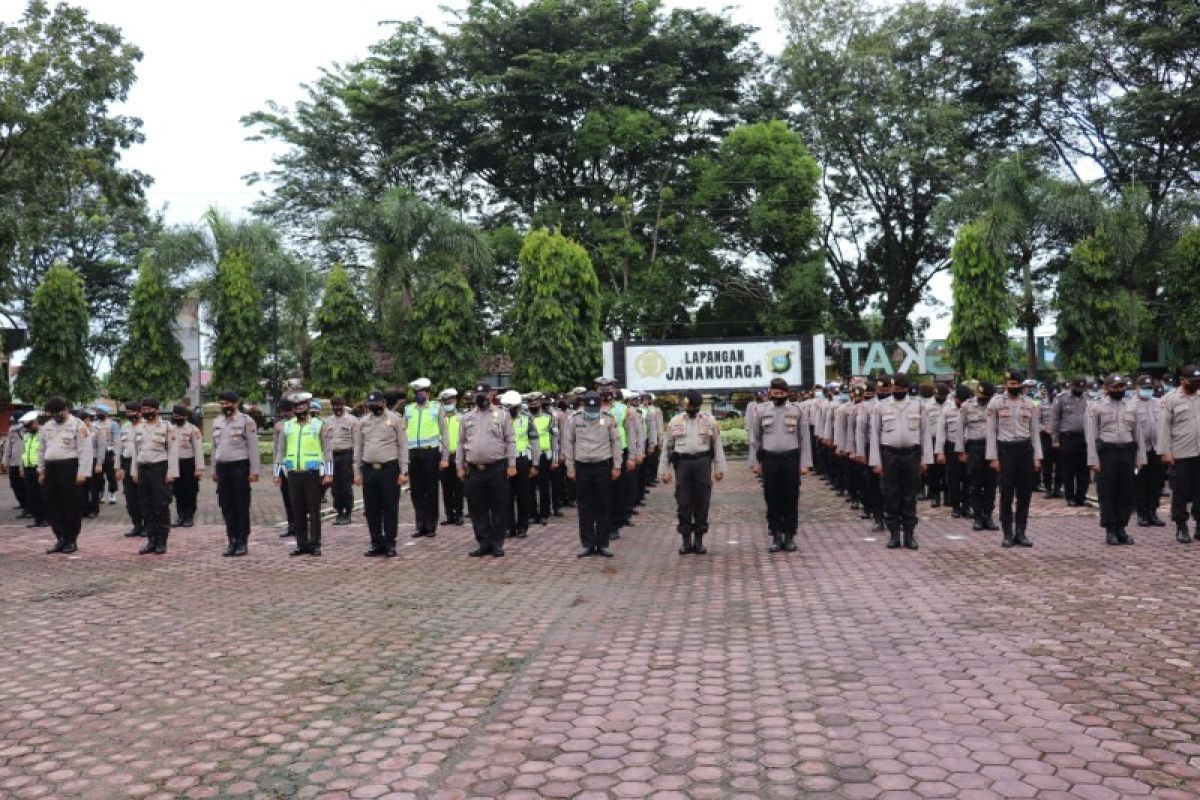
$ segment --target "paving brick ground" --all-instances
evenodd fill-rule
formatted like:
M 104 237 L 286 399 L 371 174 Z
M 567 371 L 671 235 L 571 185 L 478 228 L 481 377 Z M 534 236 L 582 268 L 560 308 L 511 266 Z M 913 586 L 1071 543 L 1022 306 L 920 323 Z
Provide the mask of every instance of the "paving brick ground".
M 396 561 L 364 560 L 365 528 L 327 529 L 324 558 L 289 559 L 275 531 L 258 527 L 248 559 L 221 559 L 222 539 L 207 486 L 198 528 L 174 532 L 167 557 L 138 557 L 115 506 L 85 526 L 78 557 L 41 555 L 50 535 L 0 519 L 0 798 L 402 797 L 609 798 L 1200 797 L 1200 545 L 1176 545 L 1169 529 L 1135 530 L 1136 547 L 1105 548 L 1093 514 L 1037 500 L 1033 550 L 1002 551 L 996 534 L 974 534 L 940 510 L 922 523 L 920 553 L 889 551 L 818 481 L 805 482 L 800 553 L 768 555 L 760 498 L 742 464 L 718 491 L 709 556 L 677 556 L 669 494 L 660 487 L 610 559 L 575 560 L 573 516 L 536 531 L 501 560 L 466 558 L 470 528 L 453 528 L 405 547 Z M 279 514 L 276 493 L 257 489 L 255 519 L 265 525 Z

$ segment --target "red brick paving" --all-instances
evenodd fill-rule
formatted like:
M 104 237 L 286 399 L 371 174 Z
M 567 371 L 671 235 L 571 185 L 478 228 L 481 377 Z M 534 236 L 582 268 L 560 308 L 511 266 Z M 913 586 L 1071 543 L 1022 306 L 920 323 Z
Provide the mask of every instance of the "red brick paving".
M 326 528 L 323 558 L 287 559 L 290 542 L 258 527 L 246 559 L 221 559 L 223 541 L 207 483 L 198 528 L 173 531 L 169 555 L 139 557 L 115 505 L 85 525 L 78 557 L 42 556 L 49 532 L 0 524 L 0 797 L 521 798 L 1200 797 L 1199 545 L 1177 546 L 1169 529 L 1134 529 L 1134 547 L 1106 548 L 1092 513 L 1037 499 L 1030 531 L 1034 550 L 1002 551 L 995 533 L 979 534 L 925 505 L 919 553 L 891 551 L 816 480 L 805 480 L 800 553 L 768 555 L 760 495 L 740 464 L 717 492 L 709 556 L 678 557 L 669 494 L 662 487 L 616 546 L 618 558 L 575 560 L 574 517 L 534 531 L 502 560 L 468 559 L 469 525 L 405 547 L 396 561 L 364 560 L 365 527 Z M 256 489 L 256 521 L 266 523 L 279 513 L 276 492 Z

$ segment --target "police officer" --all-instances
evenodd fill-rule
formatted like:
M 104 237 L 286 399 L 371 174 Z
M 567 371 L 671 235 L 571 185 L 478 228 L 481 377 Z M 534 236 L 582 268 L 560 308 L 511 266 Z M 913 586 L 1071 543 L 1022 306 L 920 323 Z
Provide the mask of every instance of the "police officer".
M 539 457 L 535 463 L 536 475 L 532 481 L 533 508 L 532 521 L 537 524 L 546 525 L 551 514 L 551 479 L 552 469 L 556 470 L 555 460 L 558 444 L 556 440 L 558 433 L 555 421 L 548 408 L 548 399 L 540 392 L 532 392 L 528 397 L 529 408 L 533 429 L 530 434 L 538 439 Z
M 1053 385 L 1041 384 L 1039 388 L 1038 413 L 1040 437 L 1043 454 L 1043 462 L 1041 479 L 1044 496 L 1048 499 L 1062 497 L 1062 476 L 1058 464 L 1058 452 L 1053 446 L 1053 401 L 1057 393 Z
M 214 421 L 212 431 L 213 480 L 217 485 L 217 494 L 227 534 L 228 545 L 225 556 L 246 556 L 251 528 L 250 512 L 251 500 L 251 485 L 259 480 L 259 459 L 256 424 L 254 419 L 238 410 L 239 397 L 235 391 L 225 390 L 218 395 L 222 415 Z
M 274 479 L 288 481 L 296 532 L 296 548 L 289 554 L 293 556 L 307 555 L 321 556 L 322 524 L 320 512 L 322 484 L 328 486 L 332 481 L 333 464 L 327 437 L 323 433 L 321 419 L 313 413 L 310 394 L 304 393 L 293 398 L 295 405 L 293 418 L 284 424 L 284 453 L 283 466 L 287 477 Z
M 961 518 L 970 514 L 969 507 L 968 486 L 965 480 L 966 467 L 960 460 L 957 449 L 959 440 L 958 433 L 961 417 L 960 411 L 962 404 L 971 398 L 972 393 L 969 387 L 962 385 L 955 388 L 953 401 L 945 403 L 939 416 L 934 445 L 937 461 L 945 466 L 946 504 L 951 505 L 951 518 Z
M 918 550 L 915 529 L 918 523 L 916 505 L 922 474 L 933 459 L 932 433 L 927 424 L 927 417 L 919 399 L 908 396 L 910 382 L 907 374 L 899 373 L 893 377 L 893 392 L 891 398 L 876 405 L 871 426 L 870 465 L 880 477 L 885 511 L 885 520 L 890 536 L 887 547 L 893 549 L 901 547 L 901 530 L 905 549 Z
M 595 392 L 587 392 L 583 397 L 583 408 L 572 413 L 571 420 L 564 427 L 563 451 L 566 475 L 576 486 L 581 547 L 577 557 L 596 555 L 612 557 L 613 553 L 608 545 L 612 496 L 611 484 L 620 478 L 619 463 L 622 457 L 620 439 L 615 420 L 603 410 L 599 395 Z
M 563 447 L 571 404 L 565 396 L 561 395 L 547 403 L 547 409 L 551 416 L 554 436 L 554 446 L 550 461 L 550 474 L 551 516 L 561 517 L 563 508 L 568 498 L 566 492 L 567 482 Z
M 91 475 L 93 456 L 92 442 L 86 425 L 68 412 L 65 400 L 53 396 L 46 403 L 46 411 L 50 418 L 39 430 L 38 461 L 39 483 L 42 487 L 47 518 L 55 535 L 56 543 L 47 553 L 76 553 L 81 523 L 81 491 Z
M 856 439 L 856 458 L 866 471 L 863 492 L 863 519 L 873 519 L 873 531 L 878 532 L 885 530 L 883 498 L 880 476 L 869 466 L 870 444 L 875 417 L 875 411 L 879 404 L 886 402 L 892 395 L 892 378 L 887 375 L 880 375 L 874 382 L 874 398 L 869 400 L 865 399 L 857 424 Z M 814 451 L 814 460 L 817 455 Z
M 363 554 L 367 557 L 395 557 L 400 495 L 400 487 L 406 483 L 409 462 L 406 431 L 403 418 L 387 408 L 385 392 L 373 390 L 367 396 L 367 414 L 363 416 L 354 432 L 354 452 L 355 484 L 362 486 L 364 510 L 370 537 L 370 548 Z
M 125 411 L 126 421 L 121 425 L 119 443 L 120 466 L 117 472 L 117 478 L 122 486 L 126 509 L 132 525 L 131 529 L 124 534 L 125 537 L 134 538 L 145 536 L 145 532 L 137 486 L 133 481 L 132 466 L 134 451 L 134 443 L 138 428 L 142 425 L 140 401 L 132 401 L 125 402 Z
M 1171 499 L 1171 515 L 1177 527 L 1177 539 L 1181 544 L 1192 541 L 1188 526 L 1189 504 L 1192 518 L 1200 522 L 1200 365 L 1188 364 L 1181 369 L 1179 387 L 1162 398 L 1157 439 L 1162 465 L 1174 468 Z
M 1138 470 L 1134 485 L 1134 501 L 1138 527 L 1164 527 L 1165 523 L 1159 517 L 1157 511 L 1160 497 L 1165 481 L 1165 472 L 1158 452 L 1157 439 L 1162 400 L 1155 396 L 1154 380 L 1150 375 L 1144 374 L 1137 377 L 1137 401 L 1136 405 L 1139 430 L 1143 439 L 1142 446 L 1145 453 L 1146 463 Z
M 987 407 L 995 393 L 995 386 L 987 381 L 980 381 L 974 398 L 963 403 L 960 409 L 957 446 L 960 462 L 966 464 L 971 508 L 974 520 L 973 531 L 1000 530 L 993 517 L 996 497 L 997 476 L 986 456 L 986 441 Z
M 1085 431 L 1088 465 L 1096 475 L 1100 509 L 1100 526 L 1106 530 L 1106 543 L 1110 545 L 1133 544 L 1133 539 L 1125 532 L 1133 509 L 1135 470 L 1145 463 L 1144 437 L 1141 432 L 1137 410 L 1137 401 L 1126 396 L 1127 378 L 1119 373 L 1112 373 L 1104 381 L 1105 396 L 1088 407 L 1085 423 Z
M 928 417 L 927 424 L 935 436 L 949 395 L 949 387 L 939 382 L 935 387 L 925 384 L 920 387 L 921 395 L 925 400 L 925 406 Z M 926 475 L 926 484 L 931 507 L 939 508 L 947 494 L 946 479 L 946 470 L 943 461 L 935 458 L 935 463 L 928 468 Z M 937 449 L 935 440 L 935 455 L 940 455 L 942 451 Z
M 642 392 L 642 407 L 646 409 L 647 433 L 647 456 L 646 475 L 648 488 L 656 485 L 659 467 L 661 450 L 661 442 L 664 425 L 663 411 L 654 403 L 655 397 L 651 392 Z
M 675 493 L 678 515 L 678 530 L 682 539 L 680 554 L 694 553 L 703 555 L 708 552 L 702 541 L 709 528 L 708 519 L 713 481 L 721 482 L 726 464 L 719 428 L 714 417 L 700 410 L 703 400 L 699 391 L 691 390 L 685 393 L 685 410 L 671 419 L 667 426 L 664 441 L 664 452 L 667 457 L 660 468 L 660 479 L 668 484 L 672 481 L 672 468 L 677 482 Z
M 330 398 L 331 414 L 322 420 L 322 433 L 326 437 L 333 464 L 331 491 L 335 516 L 333 526 L 345 526 L 351 524 L 351 516 L 354 500 L 353 488 L 354 468 L 354 435 L 359 423 L 358 419 L 348 412 L 346 398 L 340 395 L 336 395 Z
M 97 404 L 95 410 L 97 427 L 105 428 L 107 445 L 103 456 L 102 471 L 106 479 L 107 489 L 106 502 L 111 505 L 116 503 L 117 479 L 116 475 L 117 463 L 117 453 L 120 441 L 120 426 L 112 417 L 112 410 L 106 404 Z
M 516 475 L 517 452 L 511 415 L 492 406 L 493 391 L 488 383 L 479 383 L 474 389 L 475 407 L 462 416 L 457 454 L 459 477 L 465 481 L 465 493 L 477 543 L 470 557 L 504 556 L 503 544 L 511 511 L 511 504 L 508 480 Z
M 431 382 L 426 378 L 420 378 L 409 383 L 414 395 L 414 401 L 404 407 L 403 414 L 409 451 L 409 465 L 408 470 L 415 527 L 413 538 L 435 537 L 439 516 L 439 470 L 443 462 L 448 463 L 441 413 L 429 402 Z
M 460 432 L 461 418 L 458 409 L 458 391 L 451 387 L 441 392 L 438 399 L 441 404 L 441 414 L 446 454 L 445 466 L 440 472 L 442 489 L 446 518 L 443 524 L 461 526 L 463 522 L 463 481 L 458 477 L 457 460 L 457 448 Z
M 177 432 L 169 422 L 159 417 L 160 401 L 154 397 L 146 397 L 141 400 L 142 424 L 137 427 L 134 437 L 134 453 L 131 466 L 133 480 L 137 485 L 142 518 L 148 541 L 138 552 L 142 555 L 153 554 L 165 554 L 170 527 L 170 514 L 171 486 L 179 477 L 178 443 Z
M 1062 392 L 1055 398 L 1052 409 L 1051 422 L 1053 445 L 1057 452 L 1059 470 L 1061 474 L 1067 505 L 1073 507 L 1086 506 L 1086 496 L 1090 478 L 1087 463 L 1087 450 L 1085 436 L 1085 420 L 1089 400 L 1085 392 L 1088 380 L 1082 376 L 1076 376 L 1070 383 L 1069 391 Z
M 637 509 L 640 499 L 640 471 L 645 455 L 645 434 L 643 420 L 639 407 L 639 396 L 637 392 L 624 387 L 620 392 L 627 409 L 626 422 L 628 434 L 627 439 L 629 452 L 627 458 L 630 463 L 630 469 L 624 477 L 624 502 L 626 519 L 630 520 L 639 513 Z
M 111 431 L 106 421 L 98 420 L 96 409 L 89 408 L 85 410 L 93 447 L 93 459 L 92 474 L 86 487 L 87 499 L 87 516 L 93 518 L 98 517 L 103 498 L 105 480 L 104 467 L 110 444 L 109 440 Z
M 10 427 L 5 440 L 3 457 L 0 461 L 0 469 L 8 474 L 10 487 L 18 504 L 17 508 L 20 512 L 17 518 L 26 518 L 30 516 L 29 505 L 26 495 L 25 482 L 21 473 L 21 462 L 24 451 L 24 427 L 21 421 L 22 415 L 14 412 L 10 420 Z
M 620 528 L 633 525 L 625 509 L 624 481 L 626 476 L 635 466 L 630 457 L 629 443 L 628 408 L 621 400 L 615 380 L 603 376 L 595 379 L 595 383 L 602 402 L 602 409 L 611 415 L 617 423 L 623 454 L 621 462 L 621 478 L 614 482 L 610 521 L 610 541 L 620 539 Z
M 754 474 L 763 478 L 763 492 L 767 507 L 768 527 L 772 537 L 770 552 L 795 551 L 794 541 L 798 528 L 798 507 L 801 476 L 810 472 L 813 463 L 807 415 L 801 405 L 789 401 L 790 388 L 784 378 L 774 378 L 768 391 L 768 402 L 756 410 L 750 431 L 749 466 Z
M 32 521 L 26 526 L 29 528 L 47 527 L 44 488 L 40 480 L 38 467 L 41 444 L 40 428 L 47 419 L 35 411 L 31 411 L 22 416 L 21 421 L 23 429 L 22 457 L 20 475 L 25 485 L 25 496 L 28 504 L 27 508 L 28 514 Z
M 284 455 L 285 445 L 283 432 L 285 424 L 294 415 L 295 402 L 288 398 L 282 398 L 277 405 L 277 419 L 273 427 L 273 478 L 280 479 L 274 481 L 279 487 L 282 501 L 286 516 L 287 526 L 285 531 L 280 534 L 281 538 L 290 538 L 295 536 L 295 528 L 292 508 L 286 475 L 282 465 Z
M 532 505 L 532 481 L 537 475 L 536 464 L 540 458 L 540 442 L 535 434 L 531 416 L 522 409 L 523 398 L 517 391 L 509 390 L 500 397 L 501 405 L 511 418 L 516 452 L 516 473 L 509 480 L 511 506 L 508 521 L 508 536 L 514 538 L 526 538 L 528 530 Z
M 174 405 L 171 414 L 171 423 L 175 428 L 177 442 L 179 466 L 179 475 L 173 486 L 177 517 L 174 524 L 178 527 L 193 527 L 196 510 L 199 482 L 203 473 L 204 461 L 202 433 L 191 421 L 191 410 L 185 405 Z
M 1005 374 L 1005 394 L 994 397 L 987 407 L 986 455 L 993 470 L 999 474 L 1001 524 L 1003 532 L 1003 547 L 1032 547 L 1032 542 L 1025 536 L 1031 497 L 1041 466 L 1042 451 L 1035 406 L 1025 392 L 1023 373 L 1017 369 L 1009 369 Z M 1015 517 L 1013 507 L 1014 498 L 1016 506 Z

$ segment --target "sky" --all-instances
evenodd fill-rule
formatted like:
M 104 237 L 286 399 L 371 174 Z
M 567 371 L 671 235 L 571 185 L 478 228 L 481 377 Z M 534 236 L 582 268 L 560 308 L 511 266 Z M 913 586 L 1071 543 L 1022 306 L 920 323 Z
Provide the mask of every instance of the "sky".
M 122 162 L 155 178 L 147 194 L 152 208 L 164 209 L 169 224 L 196 223 L 210 206 L 240 217 L 262 189 L 246 186 L 244 175 L 271 168 L 271 156 L 281 150 L 277 143 L 245 141 L 248 131 L 239 123 L 242 115 L 264 108 L 269 99 L 290 106 L 304 95 L 300 84 L 314 80 L 322 67 L 363 57 L 370 45 L 388 36 L 389 26 L 380 22 L 422 17 L 427 24 L 444 25 L 452 18 L 439 3 L 415 3 L 410 0 L 240 0 L 210 0 L 205 4 L 150 0 L 72 0 L 97 20 L 116 26 L 145 53 L 127 101 L 114 110 L 143 119 L 144 143 L 128 150 Z M 698 7 L 725 13 L 735 21 L 757 27 L 756 42 L 766 53 L 777 54 L 785 43 L 772 0 L 665 0 L 666 7 Z M 950 318 L 937 319 L 937 310 L 919 307 L 915 313 L 934 317 L 928 336 L 938 339 L 946 334 Z M 0 20 L 13 21 L 22 14 L 26 0 L 0 0 Z M 935 279 L 932 291 L 946 302 L 949 298 L 949 278 L 944 274 Z M 443 5 L 455 10 L 466 5 L 460 0 L 450 0 Z

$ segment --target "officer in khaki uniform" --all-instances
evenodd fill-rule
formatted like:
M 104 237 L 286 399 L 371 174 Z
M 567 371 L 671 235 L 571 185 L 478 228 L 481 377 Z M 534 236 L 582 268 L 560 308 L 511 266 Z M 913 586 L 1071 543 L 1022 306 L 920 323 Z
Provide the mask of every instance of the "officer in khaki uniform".
M 286 475 L 275 479 L 288 481 L 296 533 L 296 547 L 289 556 L 321 556 L 322 526 L 320 511 L 323 488 L 331 484 L 333 468 L 328 439 L 324 436 L 322 421 L 319 416 L 319 404 L 313 402 L 310 394 L 303 393 L 293 398 L 295 405 L 293 418 L 285 423 L 283 434 L 285 444 L 283 465 Z
M 798 510 L 801 476 L 811 471 L 812 459 L 809 422 L 802 406 L 789 401 L 790 389 L 785 379 L 775 378 L 771 382 L 768 394 L 769 402 L 758 407 L 750 428 L 749 465 L 754 474 L 763 478 L 763 492 L 767 507 L 768 527 L 772 537 L 770 552 L 794 551 L 798 524 Z
M 1171 498 L 1171 516 L 1177 527 L 1177 539 L 1181 544 L 1193 541 L 1188 528 L 1189 508 L 1193 519 L 1200 523 L 1200 365 L 1188 364 L 1181 369 L 1179 387 L 1162 398 L 1156 444 L 1164 467 L 1174 467 Z M 1196 538 L 1200 540 L 1200 528 Z
M 922 473 L 933 460 L 932 432 L 927 425 L 928 417 L 920 400 L 909 395 L 909 375 L 900 372 L 893 377 L 894 390 L 890 398 L 876 406 L 872 420 L 869 464 L 880 477 L 885 511 L 885 522 L 890 533 L 888 549 L 901 548 L 901 531 L 903 531 L 903 547 L 913 550 L 919 549 L 914 531 L 918 523 L 916 508 Z
M 50 418 L 38 431 L 38 481 L 43 491 L 46 516 L 55 535 L 56 543 L 47 553 L 73 553 L 77 551 L 77 541 L 81 526 L 81 494 L 92 473 L 93 449 L 87 425 L 68 413 L 65 401 L 58 397 L 48 399 L 45 409 Z
M 1003 547 L 1009 548 L 1013 546 L 1032 547 L 1032 542 L 1025 536 L 1031 498 L 1041 467 L 1042 452 L 1037 410 L 1032 400 L 1026 396 L 1023 385 L 1024 375 L 1019 369 L 1010 369 L 1005 374 L 1005 393 L 994 397 L 987 407 L 986 456 L 993 471 L 999 474 L 1001 524 L 1003 532 Z M 1013 504 L 1015 498 L 1015 518 Z
M 511 418 L 516 456 L 516 474 L 509 479 L 511 509 L 508 518 L 508 536 L 512 538 L 523 538 L 527 536 L 533 502 L 533 481 L 538 475 L 537 463 L 540 459 L 540 445 L 532 418 L 522 407 L 523 397 L 513 389 L 500 396 L 501 406 Z
M 602 410 L 600 397 L 595 391 L 584 394 L 583 408 L 572 413 L 570 422 L 564 426 L 563 452 L 567 478 L 575 483 L 576 490 L 581 547 L 577 557 L 596 555 L 612 557 L 613 553 L 609 546 L 612 483 L 620 478 L 621 443 L 616 423 L 612 416 Z
M 464 517 L 463 510 L 464 506 L 463 481 L 458 477 L 457 460 L 457 450 L 461 419 L 457 404 L 458 400 L 458 391 L 451 387 L 442 391 L 438 398 L 441 405 L 441 424 L 443 429 L 446 455 L 440 472 L 443 500 L 446 518 L 442 524 L 459 526 L 463 525 Z
M 1146 457 L 1136 401 L 1126 396 L 1127 377 L 1113 372 L 1104 381 L 1104 396 L 1088 406 L 1085 419 L 1085 434 L 1088 466 L 1096 476 L 1100 513 L 1100 525 L 1106 532 L 1106 544 L 1111 545 L 1126 545 L 1135 543 L 1125 530 L 1133 511 L 1135 471 L 1146 463 Z
M 26 486 L 21 474 L 21 460 L 24 450 L 24 428 L 20 421 L 22 414 L 14 413 L 11 417 L 9 430 L 4 445 L 3 456 L 0 460 L 0 470 L 8 474 L 10 486 L 16 499 L 21 512 L 18 518 L 27 518 L 31 515 L 28 510 L 29 504 L 26 494 Z
M 134 445 L 137 429 L 142 424 L 140 401 L 126 401 L 125 406 L 126 421 L 121 425 L 119 451 L 120 465 L 117 471 L 117 478 L 122 486 L 126 508 L 132 527 L 123 536 L 130 538 L 143 537 L 145 533 L 137 487 L 133 480 L 132 471 L 132 464 L 134 453 Z
M 1146 455 L 1146 462 L 1137 473 L 1134 489 L 1134 503 L 1138 527 L 1165 527 L 1166 523 L 1160 519 L 1157 512 L 1161 494 L 1165 481 L 1165 474 L 1158 451 L 1157 438 L 1162 401 L 1154 393 L 1154 380 L 1148 373 L 1137 377 L 1136 405 L 1139 429 L 1143 440 L 1142 445 Z
M 410 495 L 414 510 L 415 538 L 435 536 L 439 517 L 439 470 L 447 467 L 448 456 L 440 411 L 430 400 L 430 381 L 426 378 L 420 378 L 410 383 L 414 396 L 413 402 L 406 404 L 403 410 L 409 453 L 409 474 Z
M 987 419 L 986 410 L 995 393 L 994 385 L 987 381 L 980 381 L 974 398 L 964 401 L 959 409 L 960 419 L 957 434 L 956 448 L 959 454 L 960 462 L 966 464 L 968 493 L 974 519 L 973 530 L 1000 530 L 993 517 L 996 496 L 997 476 L 986 458 L 986 431 Z
M 509 479 L 516 476 L 517 453 L 512 419 L 509 413 L 492 405 L 493 391 L 488 383 L 479 383 L 474 390 L 474 408 L 462 415 L 457 453 L 459 475 L 465 482 L 465 494 L 478 546 L 469 553 L 470 557 L 504 557 L 503 543 L 509 525 L 510 505 Z
M 345 526 L 351 524 L 351 516 L 354 500 L 353 488 L 354 466 L 354 435 L 359 423 L 358 419 L 348 412 L 345 397 L 338 395 L 330 398 L 331 414 L 322 420 L 322 433 L 328 443 L 328 448 L 332 456 L 333 470 L 331 487 L 333 506 L 336 515 L 332 526 Z
M 175 405 L 172 410 L 171 422 L 175 427 L 178 443 L 179 475 L 173 486 L 177 517 L 175 525 L 179 527 L 193 527 L 196 510 L 199 482 L 203 473 L 204 461 L 202 431 L 190 421 L 191 411 L 186 405 Z
M 285 398 L 278 401 L 276 419 L 273 429 L 273 448 L 272 452 L 273 474 L 274 478 L 286 477 L 282 465 L 284 456 L 285 444 L 283 434 L 285 423 L 293 417 L 295 405 L 291 399 Z M 278 485 L 285 510 L 287 526 L 285 531 L 280 534 L 281 538 L 290 538 L 295 536 L 295 527 L 287 480 L 278 480 Z
M 355 432 L 353 461 L 355 472 L 355 483 L 363 488 L 364 511 L 370 535 L 370 548 L 363 554 L 367 557 L 395 557 L 400 495 L 400 487 L 406 483 L 409 463 L 407 439 L 404 422 L 400 415 L 386 408 L 386 397 L 383 391 L 373 390 L 367 396 L 368 413 L 360 420 Z
M 140 506 L 148 543 L 139 550 L 139 554 L 165 554 L 170 526 L 170 487 L 179 477 L 178 442 L 177 432 L 169 422 L 159 417 L 160 401 L 153 397 L 146 397 L 141 400 L 143 422 L 136 430 L 134 438 L 134 454 L 131 467 L 133 480 L 137 485 Z
M 702 397 L 699 391 L 691 390 L 685 393 L 685 412 L 672 418 L 666 427 L 664 446 L 665 459 L 660 468 L 660 479 L 669 485 L 674 470 L 676 482 L 675 494 L 678 514 L 678 529 L 682 541 L 679 554 L 707 554 L 703 539 L 709 528 L 708 520 L 713 480 L 720 482 L 727 467 L 718 425 L 711 415 L 701 411 Z
M 213 448 L 212 453 L 213 479 L 217 486 L 217 494 L 225 525 L 229 546 L 226 552 L 231 555 L 241 556 L 247 553 L 250 530 L 251 484 L 258 482 L 260 470 L 256 423 L 252 418 L 238 410 L 239 397 L 235 391 L 227 390 L 220 393 L 221 416 L 214 421 L 212 431 Z

